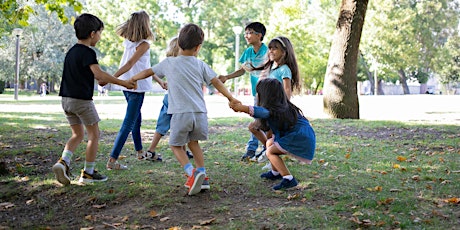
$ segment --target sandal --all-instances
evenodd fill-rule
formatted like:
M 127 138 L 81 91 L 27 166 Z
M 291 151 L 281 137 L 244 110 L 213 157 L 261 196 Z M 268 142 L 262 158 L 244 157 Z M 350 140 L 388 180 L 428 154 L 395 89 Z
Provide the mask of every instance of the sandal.
M 108 161 L 106 165 L 106 169 L 109 170 L 126 170 L 129 168 L 125 165 L 123 165 L 118 162 L 119 161 L 112 162 Z
M 147 152 L 141 153 L 143 154 L 138 154 L 138 159 L 141 160 L 153 161 L 157 161 L 161 162 L 162 160 L 161 155 L 160 155 L 155 152 L 145 151 Z

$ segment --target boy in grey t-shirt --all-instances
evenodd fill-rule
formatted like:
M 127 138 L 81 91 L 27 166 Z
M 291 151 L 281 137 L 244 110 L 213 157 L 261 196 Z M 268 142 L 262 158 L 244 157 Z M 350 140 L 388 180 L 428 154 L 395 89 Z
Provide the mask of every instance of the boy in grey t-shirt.
M 217 74 L 204 62 L 196 58 L 204 39 L 204 34 L 201 28 L 194 24 L 187 24 L 180 31 L 178 38 L 178 44 L 181 49 L 177 57 L 168 57 L 151 68 L 145 70 L 132 77 L 131 81 L 136 81 L 154 75 L 162 77 L 166 76 L 168 84 L 168 97 L 169 103 L 168 114 L 172 114 L 171 122 L 171 130 L 169 143 L 174 154 L 188 176 L 185 186 L 188 187 L 188 194 L 193 195 L 200 192 L 203 183 L 207 183 L 204 162 L 203 152 L 198 142 L 200 140 L 207 140 L 208 130 L 207 112 L 202 88 L 203 84 L 207 85 L 211 84 L 228 99 L 230 103 L 239 103 L 225 87 L 221 81 L 217 78 Z M 194 156 L 196 168 L 190 163 L 185 151 L 182 147 L 187 143 Z

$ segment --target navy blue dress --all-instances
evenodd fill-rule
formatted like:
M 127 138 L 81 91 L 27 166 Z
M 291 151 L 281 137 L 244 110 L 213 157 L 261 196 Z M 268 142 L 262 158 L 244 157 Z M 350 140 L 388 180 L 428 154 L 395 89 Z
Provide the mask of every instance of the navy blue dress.
M 268 124 L 274 135 L 274 142 L 283 153 L 288 154 L 293 156 L 301 161 L 309 163 L 313 159 L 315 151 L 316 143 L 316 138 L 315 133 L 309 122 L 305 117 L 300 114 L 298 114 L 297 122 L 293 128 L 286 131 L 282 131 L 278 129 L 278 123 L 270 118 L 270 114 L 268 110 L 263 107 L 255 106 L 249 106 L 249 113 L 252 117 L 257 118 L 268 119 Z

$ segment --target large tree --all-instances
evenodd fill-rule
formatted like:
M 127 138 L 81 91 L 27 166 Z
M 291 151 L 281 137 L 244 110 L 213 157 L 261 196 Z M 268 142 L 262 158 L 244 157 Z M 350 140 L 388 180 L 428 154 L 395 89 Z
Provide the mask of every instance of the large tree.
M 343 0 L 341 5 L 339 17 L 336 25 L 336 29 L 331 47 L 330 55 L 328 61 L 324 84 L 324 94 L 323 101 L 324 111 L 333 118 L 342 118 L 359 119 L 359 105 L 357 91 L 357 64 L 359 49 L 359 45 L 368 2 L 367 0 Z

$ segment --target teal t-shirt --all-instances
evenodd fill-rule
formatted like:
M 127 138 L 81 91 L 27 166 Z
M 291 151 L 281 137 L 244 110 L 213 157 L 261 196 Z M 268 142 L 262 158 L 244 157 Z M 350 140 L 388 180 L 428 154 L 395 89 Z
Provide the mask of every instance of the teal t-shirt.
M 289 67 L 285 64 L 281 66 L 275 68 L 270 71 L 269 78 L 275 78 L 281 82 L 282 83 L 283 83 L 283 79 L 286 78 L 292 79 L 292 73 Z
M 260 48 L 256 54 L 252 46 L 246 49 L 241 56 L 239 60 L 241 64 L 247 63 L 251 63 L 254 67 L 259 67 L 265 64 L 265 63 L 268 59 L 268 48 L 263 42 Z M 252 89 L 252 95 L 255 96 L 256 94 L 256 86 L 259 79 L 259 76 L 261 71 L 252 71 L 248 74 L 250 74 L 251 85 Z

